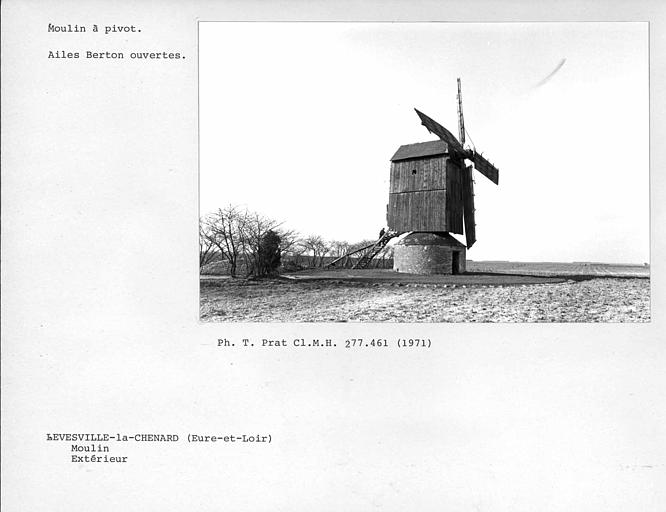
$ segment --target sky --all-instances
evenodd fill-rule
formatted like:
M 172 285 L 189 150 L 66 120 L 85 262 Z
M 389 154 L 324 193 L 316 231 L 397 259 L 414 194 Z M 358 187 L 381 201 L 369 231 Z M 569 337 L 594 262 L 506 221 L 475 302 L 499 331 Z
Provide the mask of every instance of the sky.
M 234 203 L 275 219 L 302 234 L 352 242 L 375 237 L 386 222 L 391 157 L 400 145 L 437 139 L 424 128 L 413 109 L 418 108 L 457 135 L 458 131 L 456 78 L 461 77 L 467 141 L 500 169 L 498 187 L 475 170 L 476 243 L 467 256 L 471 260 L 637 262 L 649 262 L 649 126 L 648 34 L 647 23 L 284 23 L 200 23 L 199 45 L 200 163 L 200 214 Z

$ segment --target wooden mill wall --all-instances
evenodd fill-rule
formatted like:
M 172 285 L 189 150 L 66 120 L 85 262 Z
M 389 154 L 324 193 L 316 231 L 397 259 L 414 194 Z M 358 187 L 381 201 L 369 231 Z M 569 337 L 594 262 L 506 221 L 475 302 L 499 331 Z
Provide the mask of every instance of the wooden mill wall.
M 428 232 L 449 231 L 447 223 L 447 158 L 442 156 L 400 161 L 391 163 L 389 203 L 387 218 L 389 228 L 398 231 L 424 231 Z

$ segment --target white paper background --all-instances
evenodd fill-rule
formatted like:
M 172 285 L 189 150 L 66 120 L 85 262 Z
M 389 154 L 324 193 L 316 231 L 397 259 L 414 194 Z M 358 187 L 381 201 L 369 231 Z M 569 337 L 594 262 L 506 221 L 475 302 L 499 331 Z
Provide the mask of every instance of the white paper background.
M 162 510 L 290 511 L 295 510 L 471 510 L 476 511 L 663 510 L 666 494 L 664 301 L 663 264 L 663 153 L 664 9 L 656 2 L 617 3 L 599 8 L 592 2 L 561 3 L 555 13 L 528 3 L 284 3 L 244 2 L 213 4 L 64 2 L 56 4 L 35 1 L 2 3 L 2 509 L 7 511 Z M 644 325 L 204 325 L 198 323 L 196 21 L 201 20 L 523 20 L 581 19 L 651 21 L 651 145 L 652 323 Z M 46 443 L 47 432 L 116 432 L 180 433 L 253 432 L 272 433 L 272 445 L 130 445 L 117 453 L 130 455 L 129 464 L 92 466 L 69 463 L 69 443 Z M 215 347 L 216 338 L 380 336 L 431 336 L 436 342 L 431 351 L 370 353 L 336 350 L 229 351 Z M 109 62 L 45 59 L 49 49 L 108 49 L 181 51 L 185 61 Z M 47 34 L 47 23 L 134 24 L 144 31 L 135 35 Z

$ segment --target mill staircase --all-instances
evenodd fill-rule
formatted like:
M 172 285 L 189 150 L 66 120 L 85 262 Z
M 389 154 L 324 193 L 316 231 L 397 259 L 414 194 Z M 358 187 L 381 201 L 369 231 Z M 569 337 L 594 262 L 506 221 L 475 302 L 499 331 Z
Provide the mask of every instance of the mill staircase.
M 374 257 L 378 255 L 391 239 L 399 235 L 399 232 L 390 231 L 386 231 L 377 241 L 348 253 L 327 264 L 326 267 L 335 267 L 339 265 L 342 268 L 348 268 L 352 256 L 358 256 L 358 260 L 350 267 L 353 269 L 366 269 Z
M 352 268 L 355 269 L 362 269 L 367 268 L 370 262 L 387 244 L 391 239 L 398 235 L 396 232 L 386 231 L 383 236 L 379 238 L 371 248 L 363 254 L 363 255 Z

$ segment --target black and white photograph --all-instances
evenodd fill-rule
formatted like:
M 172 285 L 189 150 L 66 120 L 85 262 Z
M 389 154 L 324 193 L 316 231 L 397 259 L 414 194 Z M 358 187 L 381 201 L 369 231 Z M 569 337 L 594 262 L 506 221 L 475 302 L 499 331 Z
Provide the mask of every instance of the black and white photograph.
M 141 2 L 127 0 L 7 0 L 1 3 L 1 178 L 0 509 L 8 512 L 663 512 L 666 501 L 666 237 L 666 3 L 655 0 L 564 0 L 557 2 L 467 0 L 208 0 Z
M 648 23 L 642 22 L 422 23 L 272 22 L 199 22 L 199 256 L 201 321 L 215 322 L 650 322 Z

